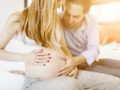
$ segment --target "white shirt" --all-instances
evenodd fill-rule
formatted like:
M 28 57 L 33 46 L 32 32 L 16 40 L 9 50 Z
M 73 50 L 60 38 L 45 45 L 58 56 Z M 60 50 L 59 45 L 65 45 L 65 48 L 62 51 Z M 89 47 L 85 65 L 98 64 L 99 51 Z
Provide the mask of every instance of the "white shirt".
M 64 31 L 66 42 L 68 47 L 73 55 L 73 56 L 77 56 L 81 54 L 82 55 L 86 58 L 86 62 L 90 65 L 92 64 L 99 54 L 99 37 L 98 32 L 99 28 L 98 30 L 98 25 L 94 17 L 89 15 L 86 15 L 86 23 L 82 24 L 82 26 L 77 30 L 69 30 L 65 28 Z

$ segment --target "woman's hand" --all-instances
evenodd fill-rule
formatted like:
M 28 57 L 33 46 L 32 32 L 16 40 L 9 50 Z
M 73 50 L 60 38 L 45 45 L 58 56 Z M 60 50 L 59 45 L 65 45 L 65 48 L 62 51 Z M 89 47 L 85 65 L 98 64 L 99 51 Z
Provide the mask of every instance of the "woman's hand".
M 40 55 L 42 59 L 47 59 L 43 56 L 49 54 L 49 59 L 52 60 L 56 60 L 61 59 L 64 55 L 64 53 L 58 49 L 57 50 L 55 49 L 47 48 L 43 48 L 44 52 L 41 52 Z
M 67 76 L 76 77 L 76 76 L 78 72 L 77 65 L 75 61 L 74 62 L 73 58 L 67 56 L 67 57 L 63 59 L 66 61 L 66 64 L 58 71 L 57 76 Z
M 61 52 L 60 51 L 48 48 L 41 48 L 43 49 L 39 49 L 30 53 L 28 53 L 25 57 L 25 61 L 32 64 L 39 65 L 44 65 L 44 63 L 50 62 L 52 60 L 56 60 L 61 58 L 61 56 L 62 58 L 64 54 Z
M 50 53 L 45 51 L 45 50 L 43 47 L 42 49 L 38 49 L 29 53 L 24 56 L 24 61 L 27 63 L 35 65 L 44 65 L 44 63 L 49 62 L 51 58 Z

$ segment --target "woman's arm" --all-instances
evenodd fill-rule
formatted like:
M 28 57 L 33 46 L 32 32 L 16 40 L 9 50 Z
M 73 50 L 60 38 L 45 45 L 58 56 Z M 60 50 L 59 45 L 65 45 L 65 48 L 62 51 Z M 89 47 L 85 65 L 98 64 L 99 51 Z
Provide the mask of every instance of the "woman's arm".
M 6 46 L 13 37 L 17 32 L 21 32 L 18 30 L 21 30 L 21 26 L 19 21 L 18 23 L 18 15 L 15 14 L 11 15 L 8 19 L 6 25 L 5 23 L 5 27 L 0 34 L 0 60 L 12 61 L 21 62 L 28 62 L 32 64 L 39 65 L 41 64 L 37 62 L 47 62 L 47 61 L 49 57 L 49 55 L 44 52 L 44 50 L 38 48 L 38 50 L 33 50 L 35 51 L 26 54 L 18 53 L 14 53 L 6 51 L 5 48 Z M 41 57 L 41 54 L 42 52 L 45 53 L 44 57 L 44 61 Z
M 20 24 L 21 23 L 17 22 L 18 16 L 15 14 L 13 14 L 9 16 L 9 19 L 8 17 L 6 24 L 5 22 L 5 27 L 4 28 L 0 34 L 0 59 L 12 61 L 19 61 L 24 60 L 24 54 L 22 54 L 12 53 L 5 50 L 5 48 L 6 46 L 16 33 L 17 31 L 21 29 Z

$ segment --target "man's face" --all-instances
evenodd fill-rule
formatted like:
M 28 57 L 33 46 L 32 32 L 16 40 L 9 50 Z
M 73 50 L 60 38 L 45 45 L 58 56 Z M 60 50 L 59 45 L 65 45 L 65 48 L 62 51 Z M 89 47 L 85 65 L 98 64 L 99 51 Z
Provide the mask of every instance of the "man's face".
M 81 24 L 81 20 L 82 20 L 84 16 L 83 9 L 82 5 L 72 4 L 74 3 L 68 3 L 67 7 L 65 11 L 62 19 L 63 23 L 63 25 L 67 28 L 71 29 L 75 30 L 73 29 L 78 29 L 79 28 Z

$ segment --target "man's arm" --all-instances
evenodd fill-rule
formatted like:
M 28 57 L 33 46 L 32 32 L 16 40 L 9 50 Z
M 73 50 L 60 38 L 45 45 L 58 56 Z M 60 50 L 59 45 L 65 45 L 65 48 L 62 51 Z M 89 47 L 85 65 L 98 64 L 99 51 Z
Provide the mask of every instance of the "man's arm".
M 86 59 L 83 55 L 78 55 L 80 56 L 72 57 L 72 58 L 75 62 L 78 67 L 78 65 L 87 64 Z

